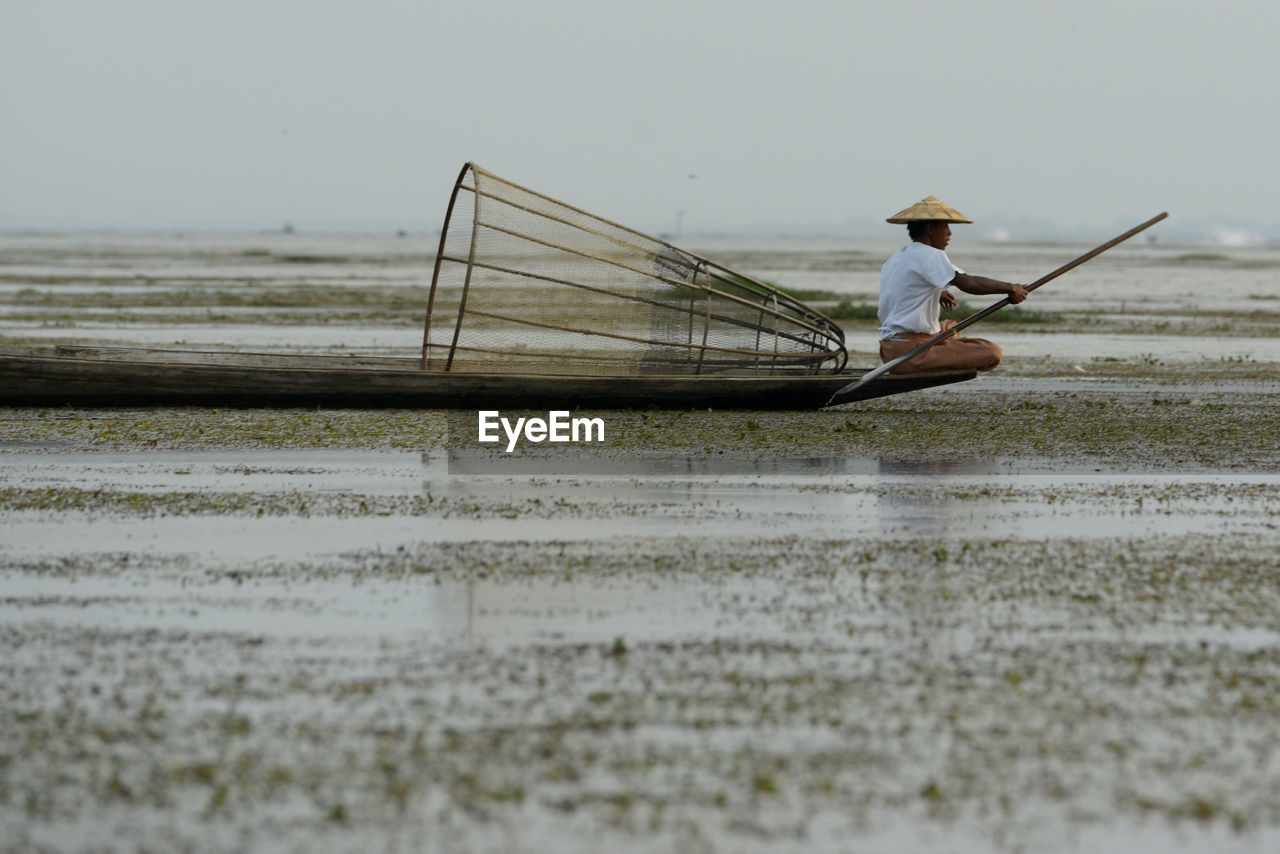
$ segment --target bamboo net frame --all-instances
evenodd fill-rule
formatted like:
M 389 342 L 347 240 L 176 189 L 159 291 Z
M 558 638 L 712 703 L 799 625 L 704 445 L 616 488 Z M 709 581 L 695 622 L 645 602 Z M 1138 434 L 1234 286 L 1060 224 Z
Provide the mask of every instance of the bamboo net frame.
M 437 371 L 514 371 L 552 375 L 810 374 L 842 370 L 846 360 L 843 332 L 836 322 L 773 287 L 690 252 L 516 184 L 469 163 L 462 168 L 449 201 L 433 275 L 423 335 L 423 369 Z

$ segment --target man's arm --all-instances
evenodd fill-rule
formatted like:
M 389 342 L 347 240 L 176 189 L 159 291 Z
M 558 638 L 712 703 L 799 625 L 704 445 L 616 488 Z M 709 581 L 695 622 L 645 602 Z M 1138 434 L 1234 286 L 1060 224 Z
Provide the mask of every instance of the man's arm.
M 1024 301 L 1028 293 L 1023 285 L 1005 282 L 981 276 L 972 275 L 964 273 L 957 273 L 949 285 L 953 285 L 964 292 L 977 295 L 1001 294 L 1007 296 L 1010 302 L 1016 304 Z

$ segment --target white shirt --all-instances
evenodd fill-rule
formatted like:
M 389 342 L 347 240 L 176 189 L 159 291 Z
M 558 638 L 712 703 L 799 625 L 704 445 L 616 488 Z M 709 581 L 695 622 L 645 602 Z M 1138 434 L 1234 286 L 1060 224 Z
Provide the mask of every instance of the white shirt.
M 882 267 L 878 316 L 881 323 L 880 339 L 889 339 L 901 332 L 935 334 L 941 331 L 939 320 L 941 294 L 958 273 L 965 272 L 953 264 L 945 252 L 923 243 L 913 241 L 892 255 Z

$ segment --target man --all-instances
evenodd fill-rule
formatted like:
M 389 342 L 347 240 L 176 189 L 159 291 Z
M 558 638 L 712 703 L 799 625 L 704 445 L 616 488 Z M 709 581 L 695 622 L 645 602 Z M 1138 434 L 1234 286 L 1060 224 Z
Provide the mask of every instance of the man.
M 977 295 L 1003 294 L 1014 304 L 1024 301 L 1027 292 L 1024 286 L 968 274 L 953 264 L 944 251 L 951 238 L 950 223 L 973 223 L 969 218 L 930 195 L 886 220 L 891 223 L 906 224 L 912 242 L 891 256 L 882 268 L 878 317 L 880 321 L 880 354 L 883 362 L 889 362 L 955 324 L 950 320 L 939 323 L 940 310 L 956 306 L 956 297 L 947 289 L 953 286 L 964 292 Z M 1000 362 L 1002 351 L 998 345 L 984 339 L 968 338 L 956 333 L 893 369 L 896 374 L 955 369 L 991 370 Z

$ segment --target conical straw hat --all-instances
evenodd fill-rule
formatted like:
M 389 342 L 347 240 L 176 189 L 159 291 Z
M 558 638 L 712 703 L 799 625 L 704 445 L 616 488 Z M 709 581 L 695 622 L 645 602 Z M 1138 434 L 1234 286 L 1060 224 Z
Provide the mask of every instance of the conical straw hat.
M 904 224 L 913 221 L 940 221 L 954 223 L 972 223 L 973 221 L 933 196 L 928 196 L 922 200 L 888 218 L 887 222 L 897 224 Z

